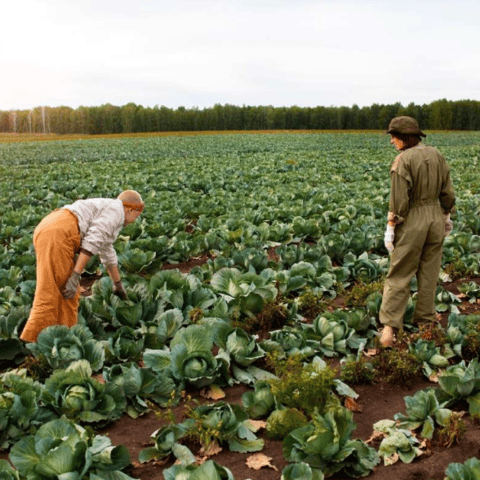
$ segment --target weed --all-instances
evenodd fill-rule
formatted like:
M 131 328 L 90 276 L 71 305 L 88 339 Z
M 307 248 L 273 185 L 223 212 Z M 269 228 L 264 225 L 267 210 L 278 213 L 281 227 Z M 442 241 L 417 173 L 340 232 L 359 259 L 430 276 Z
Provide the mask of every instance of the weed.
M 480 356 L 480 324 L 475 317 L 475 321 L 467 322 L 467 330 L 463 344 L 462 349 L 463 358 L 467 361 L 471 360 Z
M 453 260 L 452 262 L 445 267 L 445 271 L 451 278 L 453 280 L 465 277 L 474 274 L 473 268 L 467 266 L 461 257 L 459 253 Z
M 215 442 L 219 444 L 226 439 L 225 435 L 221 432 L 222 423 L 221 419 L 217 425 L 212 426 L 207 424 L 203 415 L 199 415 L 191 405 L 187 405 L 184 416 L 195 421 L 194 425 L 189 429 L 187 437 L 192 443 L 198 444 L 206 450 Z
M 411 343 L 412 343 L 420 339 L 428 341 L 434 340 L 436 347 L 442 347 L 448 342 L 447 337 L 445 331 L 439 322 L 435 321 L 433 322 L 426 322 L 418 323 L 419 330 L 418 333 L 412 334 L 410 339 Z
M 340 380 L 348 384 L 358 385 L 359 384 L 372 384 L 375 378 L 375 374 L 372 363 L 368 362 L 365 358 L 362 357 L 358 360 L 350 360 L 344 363 L 341 368 Z
M 287 409 L 273 411 L 268 418 L 266 424 L 266 432 L 268 437 L 272 439 L 282 440 L 293 430 L 304 426 L 308 424 L 308 420 L 306 416 L 296 408 L 285 408 Z
M 146 402 L 150 410 L 152 410 L 157 418 L 164 421 L 170 425 L 176 423 L 176 418 L 174 413 L 173 408 L 178 402 L 176 396 L 176 392 L 172 390 L 169 401 L 167 403 L 166 407 L 162 409 L 158 405 L 147 399 Z M 187 402 L 190 398 L 188 396 Z
M 463 437 L 466 431 L 466 427 L 465 423 L 462 419 L 465 412 L 452 412 L 446 423 L 445 427 L 439 431 L 439 441 L 441 446 L 446 447 L 450 447 L 455 443 L 459 443 Z
M 319 314 L 325 310 L 327 305 L 325 301 L 322 300 L 322 298 L 316 295 L 308 288 L 298 299 L 299 312 L 305 317 L 312 319 L 316 318 Z
M 199 307 L 195 307 L 189 311 L 188 315 L 191 323 L 195 324 L 199 322 L 204 316 L 204 311 Z
M 379 281 L 367 283 L 355 283 L 353 287 L 349 290 L 345 292 L 345 303 L 347 306 L 360 307 L 364 307 L 368 296 L 375 292 L 382 292 L 384 287 L 384 280 L 379 280 Z
M 413 379 L 419 372 L 422 364 L 421 361 L 408 351 L 408 345 L 404 334 L 400 331 L 397 341 L 391 349 L 386 349 L 381 346 L 379 355 L 374 358 L 373 363 L 375 375 L 375 379 L 382 380 L 388 383 L 392 383 L 408 387 L 411 383 Z
M 28 376 L 32 377 L 34 380 L 41 381 L 49 377 L 52 372 L 52 367 L 48 363 L 47 358 L 41 354 L 37 357 L 31 355 L 27 356 L 24 361 L 21 365 L 21 368 L 25 368 L 27 370 Z
M 208 413 L 198 411 L 200 404 L 198 400 L 187 397 L 184 413 L 184 417 L 195 422 L 188 428 L 187 439 L 194 444 L 200 445 L 205 451 L 216 445 L 220 445 L 222 442 L 231 440 L 237 433 L 236 428 L 239 424 L 232 405 L 224 404 L 224 408 L 219 412 L 212 411 Z M 220 402 L 214 405 L 218 407 L 224 402 Z
M 272 302 L 267 303 L 261 312 L 255 316 L 240 320 L 238 317 L 232 321 L 232 327 L 241 327 L 248 333 L 257 333 L 261 332 L 265 333 L 274 330 L 280 329 L 288 323 L 288 311 L 286 301 L 281 295 L 278 295 L 276 299 Z
M 278 403 L 287 407 L 296 408 L 308 415 L 311 415 L 316 407 L 321 415 L 338 404 L 338 400 L 332 393 L 333 381 L 335 377 L 335 371 L 327 366 L 319 371 L 313 364 L 303 365 L 300 357 L 292 356 L 285 361 L 273 360 L 274 364 L 274 369 L 278 378 L 279 379 L 269 380 L 272 393 L 275 397 Z

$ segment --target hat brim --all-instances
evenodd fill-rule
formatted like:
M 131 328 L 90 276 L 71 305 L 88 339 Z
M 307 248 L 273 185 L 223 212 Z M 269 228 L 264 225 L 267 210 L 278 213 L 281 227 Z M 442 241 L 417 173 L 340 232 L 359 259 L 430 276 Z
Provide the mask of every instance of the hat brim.
M 394 129 L 390 129 L 385 132 L 386 134 L 390 134 L 394 133 L 416 135 L 426 138 L 427 135 L 423 132 L 419 130 L 414 131 L 410 132 L 399 132 L 398 130 Z

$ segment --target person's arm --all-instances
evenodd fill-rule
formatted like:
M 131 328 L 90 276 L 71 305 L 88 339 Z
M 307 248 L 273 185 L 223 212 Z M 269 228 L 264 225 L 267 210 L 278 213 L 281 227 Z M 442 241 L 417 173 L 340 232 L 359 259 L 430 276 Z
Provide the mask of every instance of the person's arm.
M 114 285 L 114 294 L 123 299 L 127 299 L 127 295 L 122 283 L 120 273 L 117 265 L 108 265 L 107 268 L 110 277 Z
M 395 172 L 391 172 L 391 188 L 389 206 L 389 216 L 388 220 L 394 223 L 395 225 L 403 223 L 404 217 L 409 213 L 409 198 L 410 186 L 408 180 L 401 176 Z
M 409 185 L 407 180 L 401 176 L 395 171 L 395 170 L 391 170 L 391 188 L 389 206 L 389 210 L 387 220 L 387 224 L 384 239 L 385 246 L 389 253 L 394 252 L 395 226 L 402 223 L 409 209 Z
M 455 195 L 451 184 L 450 175 L 447 170 L 446 178 L 442 186 L 442 189 L 440 193 L 439 200 L 442 208 L 445 214 L 451 214 L 454 207 L 455 203 Z
M 75 297 L 77 293 L 79 287 L 81 275 L 92 257 L 92 253 L 82 248 L 79 254 L 73 270 L 66 283 L 62 291 L 62 294 L 65 299 L 71 299 Z

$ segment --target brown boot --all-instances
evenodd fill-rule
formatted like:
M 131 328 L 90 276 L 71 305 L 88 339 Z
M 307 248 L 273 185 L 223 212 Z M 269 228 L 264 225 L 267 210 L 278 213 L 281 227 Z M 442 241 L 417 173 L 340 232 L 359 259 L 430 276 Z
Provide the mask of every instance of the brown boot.
M 385 326 L 383 330 L 379 341 L 382 346 L 386 348 L 389 348 L 393 346 L 394 340 L 394 331 L 393 327 L 389 326 Z

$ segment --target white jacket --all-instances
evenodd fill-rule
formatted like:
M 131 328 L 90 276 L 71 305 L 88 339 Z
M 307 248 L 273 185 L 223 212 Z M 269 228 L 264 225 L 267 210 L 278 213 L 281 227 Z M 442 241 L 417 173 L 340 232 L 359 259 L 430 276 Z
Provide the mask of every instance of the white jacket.
M 70 205 L 62 207 L 74 213 L 77 217 L 81 236 L 81 247 L 95 255 L 99 254 L 101 262 L 107 267 L 118 264 L 117 256 L 115 251 L 113 245 L 120 231 L 124 225 L 125 217 L 123 205 L 122 201 L 117 199 L 93 198 L 94 199 L 79 200 Z

